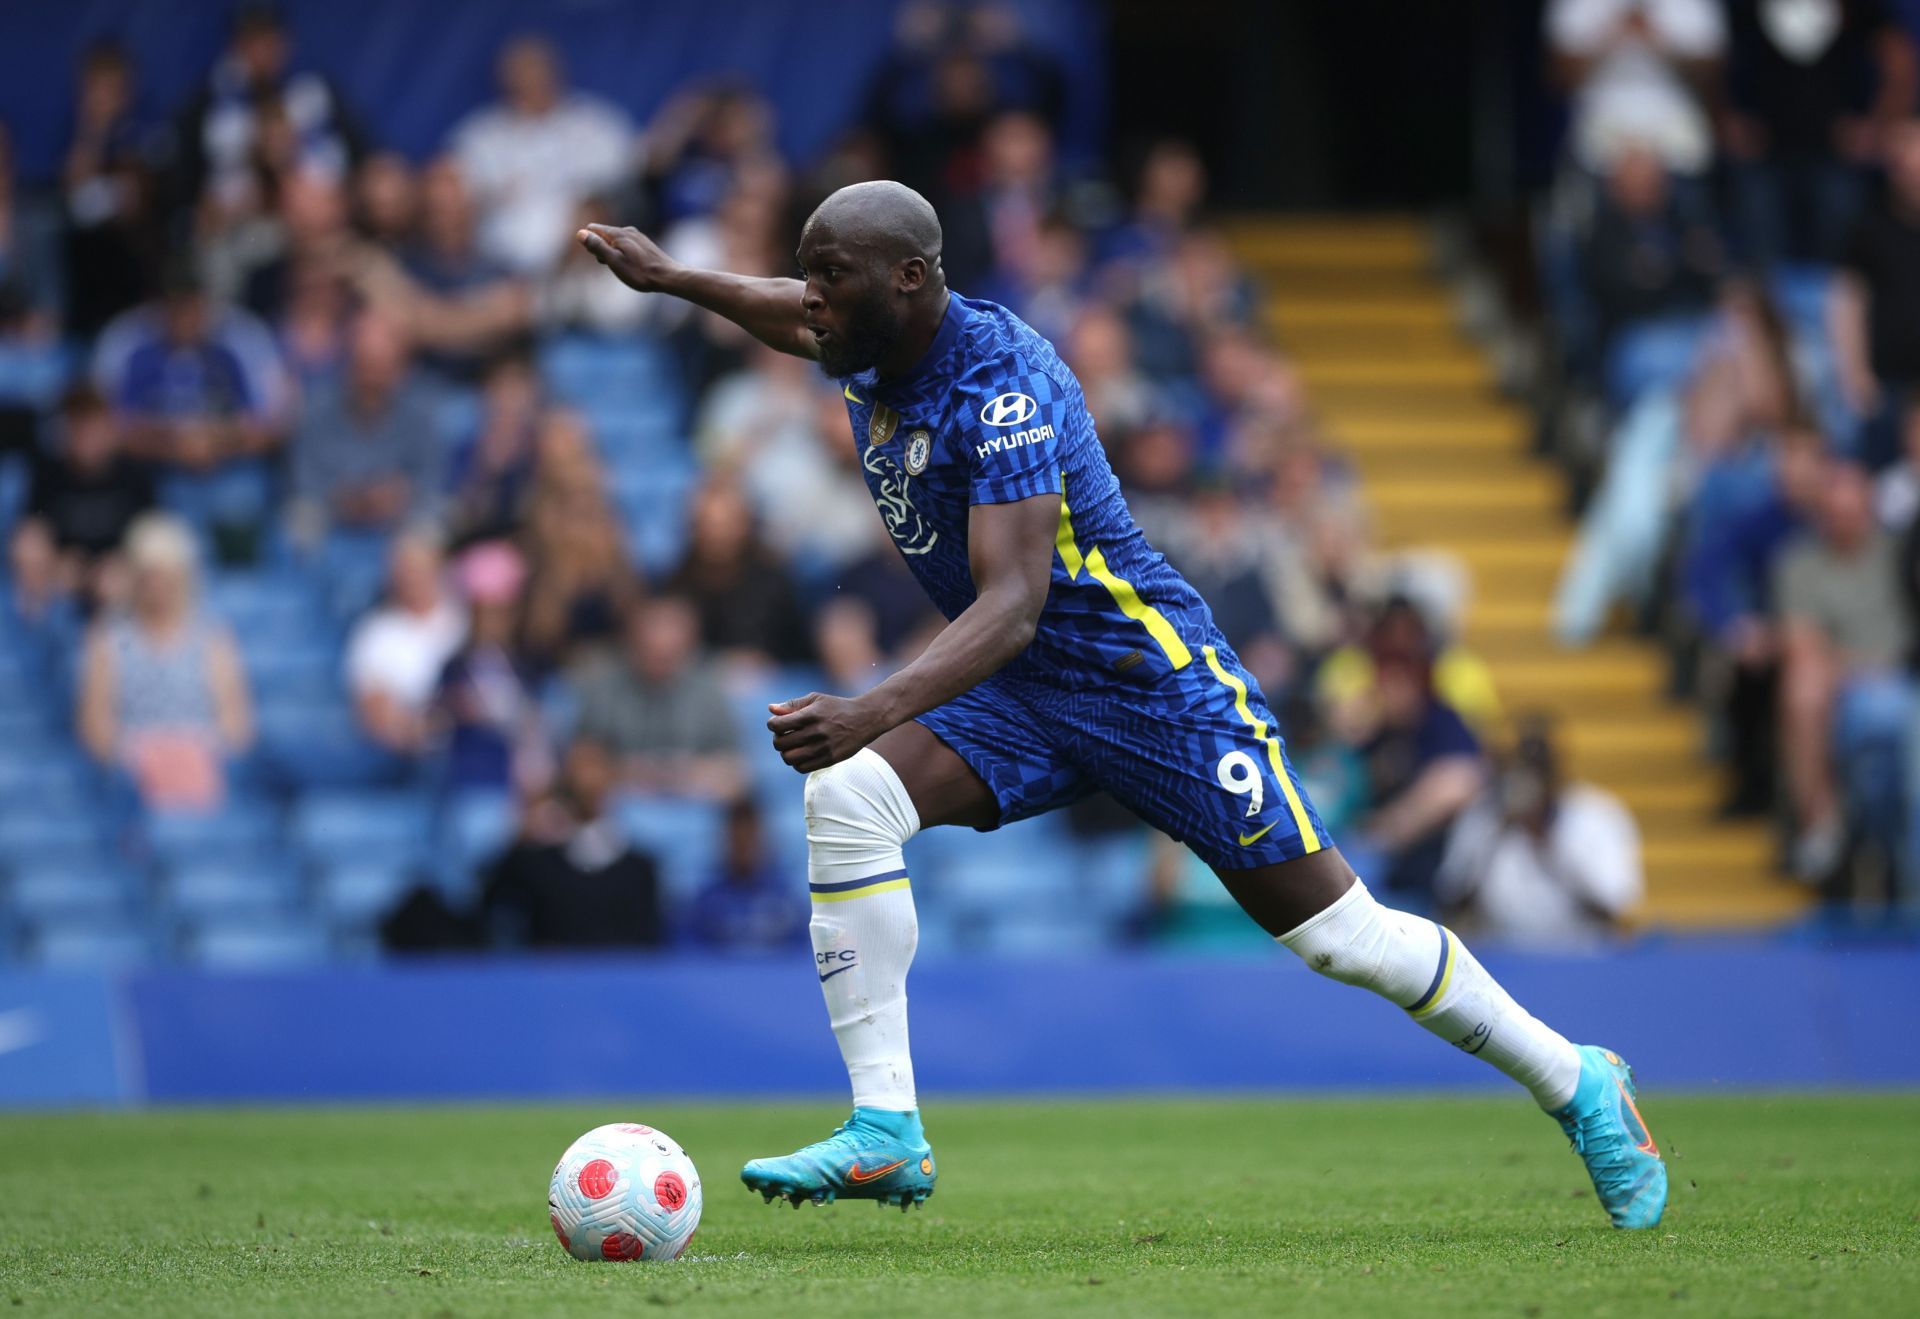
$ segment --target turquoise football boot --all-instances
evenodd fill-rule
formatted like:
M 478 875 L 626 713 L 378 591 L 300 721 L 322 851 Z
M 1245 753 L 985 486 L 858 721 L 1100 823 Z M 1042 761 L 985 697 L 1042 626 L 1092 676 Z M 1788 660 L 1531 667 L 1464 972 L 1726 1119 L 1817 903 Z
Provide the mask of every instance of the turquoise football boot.
M 1668 1174 L 1655 1143 L 1637 1109 L 1632 1071 L 1616 1053 L 1594 1046 L 1579 1046 L 1581 1073 L 1574 1096 L 1566 1107 L 1553 1114 L 1585 1163 L 1595 1189 L 1615 1228 L 1627 1229 L 1651 1228 L 1660 1222 L 1668 1197 Z
M 933 1193 L 936 1176 L 935 1164 L 917 1111 L 903 1112 L 856 1107 L 849 1119 L 828 1138 L 786 1156 L 751 1160 L 742 1170 L 741 1179 L 749 1188 L 760 1192 L 769 1204 L 778 1196 L 788 1199 L 796 1209 L 804 1202 L 826 1204 L 840 1198 L 870 1199 L 905 1210 L 922 1203 Z

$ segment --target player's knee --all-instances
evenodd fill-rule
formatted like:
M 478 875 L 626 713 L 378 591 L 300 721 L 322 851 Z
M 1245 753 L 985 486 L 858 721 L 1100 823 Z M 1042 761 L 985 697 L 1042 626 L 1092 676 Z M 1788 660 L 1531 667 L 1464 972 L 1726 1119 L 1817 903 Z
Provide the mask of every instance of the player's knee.
M 1392 935 L 1386 919 L 1395 915 L 1375 903 L 1358 881 L 1349 896 L 1316 920 L 1281 939 L 1314 972 L 1345 984 L 1371 988 L 1378 977 L 1387 941 Z
M 899 847 L 918 830 L 918 818 L 903 783 L 889 764 L 868 748 L 845 761 L 807 775 L 803 798 L 810 842 L 868 843 L 885 847 Z

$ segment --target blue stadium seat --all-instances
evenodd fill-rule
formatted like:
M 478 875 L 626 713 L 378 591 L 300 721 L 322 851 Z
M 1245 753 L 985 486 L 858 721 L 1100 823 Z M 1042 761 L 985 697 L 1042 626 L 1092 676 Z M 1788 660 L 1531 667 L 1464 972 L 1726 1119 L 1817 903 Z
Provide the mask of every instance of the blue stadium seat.
M 171 916 L 186 922 L 284 914 L 296 908 L 299 898 L 299 877 L 293 866 L 284 860 L 264 859 L 252 862 L 214 861 L 184 861 L 164 871 L 159 893 Z
M 27 944 L 31 960 L 45 967 L 65 969 L 121 969 L 147 963 L 153 959 L 153 942 L 145 927 L 129 922 L 105 924 L 90 919 L 76 922 L 61 921 L 42 924 Z
M 1152 833 L 1142 828 L 1095 838 L 1078 838 L 1073 841 L 1072 890 L 1089 911 L 1108 918 L 1123 919 L 1138 912 L 1148 900 L 1152 862 Z
M 508 846 L 516 833 L 519 819 L 518 806 L 511 792 L 469 788 L 454 795 L 442 807 L 438 853 L 444 886 L 452 893 L 469 893 L 475 889 L 479 872 Z
M 616 816 L 637 850 L 650 854 L 659 864 L 663 888 L 670 899 L 682 903 L 698 892 L 713 872 L 719 856 L 723 828 L 721 808 L 711 803 L 681 798 L 624 795 L 615 805 Z
M 83 922 L 87 920 L 109 922 L 131 916 L 138 905 L 140 885 L 136 874 L 127 867 L 101 862 L 79 866 L 41 863 L 26 864 L 16 869 L 11 882 L 5 887 L 6 906 L 18 922 L 34 926 L 51 921 Z
M 428 802 L 420 794 L 405 790 L 351 789 L 327 789 L 308 792 L 293 808 L 290 833 L 297 851 L 308 859 L 321 864 L 372 859 L 417 860 L 425 856 L 431 846 L 433 816 Z
M 1061 912 L 1048 914 L 1006 915 L 988 920 L 979 929 L 978 951 L 998 956 L 1049 961 L 1064 956 L 1095 954 L 1111 946 L 1113 933 L 1108 923 L 1083 912 Z
M 0 816 L 0 866 L 21 864 L 37 858 L 50 859 L 56 854 L 65 860 L 86 853 L 100 854 L 106 851 L 107 839 L 101 825 L 92 812 L 81 814 L 47 814 L 29 810 L 6 809 Z
M 316 882 L 315 903 L 318 912 L 334 931 L 362 931 L 378 923 L 417 881 L 418 872 L 408 864 L 389 862 L 376 858 L 363 861 L 345 861 L 321 868 Z
M 190 930 L 182 945 L 188 961 L 204 967 L 225 970 L 257 970 L 312 966 L 326 961 L 330 947 L 326 933 L 312 923 L 292 921 L 248 921 L 236 922 L 209 922 Z
M 168 864 L 201 860 L 248 860 L 278 849 L 281 830 L 277 811 L 269 804 L 253 797 L 237 796 L 215 813 L 158 812 L 148 815 L 144 834 L 155 857 Z

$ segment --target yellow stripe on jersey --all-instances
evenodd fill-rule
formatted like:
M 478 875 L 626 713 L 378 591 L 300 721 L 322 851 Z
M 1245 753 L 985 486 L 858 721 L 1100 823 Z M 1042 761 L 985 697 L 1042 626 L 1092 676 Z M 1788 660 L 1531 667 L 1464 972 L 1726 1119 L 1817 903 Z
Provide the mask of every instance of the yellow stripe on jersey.
M 1159 611 L 1141 600 L 1132 584 L 1110 572 L 1100 548 L 1095 546 L 1087 553 L 1085 564 L 1090 573 L 1107 588 L 1125 616 L 1142 624 L 1167 655 L 1175 670 L 1182 669 L 1192 663 L 1191 653 L 1166 619 Z
M 1056 537 L 1056 547 L 1071 580 L 1077 580 L 1083 567 L 1104 586 L 1126 617 L 1141 624 L 1166 655 L 1173 669 L 1177 671 L 1192 663 L 1192 654 L 1168 621 L 1157 609 L 1143 601 L 1132 584 L 1111 571 L 1099 546 L 1094 546 L 1083 555 L 1074 536 L 1069 505 L 1065 494 L 1063 473 L 1061 479 L 1060 519 Z
M 1265 744 L 1273 773 L 1280 786 L 1303 844 L 1303 855 L 1321 850 L 1322 843 L 1288 773 L 1277 738 L 1268 736 L 1266 722 L 1251 712 L 1246 684 L 1220 664 L 1215 647 L 1205 646 L 1202 651 L 1214 676 L 1234 693 L 1236 713 L 1252 728 L 1255 739 Z

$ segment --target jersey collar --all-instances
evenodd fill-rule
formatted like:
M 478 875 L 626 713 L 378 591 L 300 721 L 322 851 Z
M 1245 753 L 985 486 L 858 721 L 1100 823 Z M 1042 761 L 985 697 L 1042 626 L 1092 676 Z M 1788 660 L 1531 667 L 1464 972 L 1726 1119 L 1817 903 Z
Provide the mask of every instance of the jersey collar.
M 949 291 L 947 306 L 940 326 L 930 346 L 907 372 L 884 382 L 879 381 L 876 371 L 863 372 L 857 379 L 878 395 L 892 401 L 911 394 L 947 357 L 971 313 L 960 296 Z

